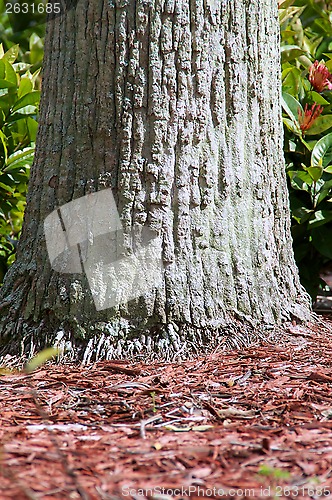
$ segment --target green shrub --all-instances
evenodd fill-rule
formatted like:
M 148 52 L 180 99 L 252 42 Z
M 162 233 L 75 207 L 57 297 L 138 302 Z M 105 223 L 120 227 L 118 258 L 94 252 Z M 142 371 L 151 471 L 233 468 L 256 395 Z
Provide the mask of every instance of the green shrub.
M 301 281 L 314 300 L 321 284 L 319 272 L 323 265 L 332 260 L 332 165 L 332 99 L 332 14 L 325 3 L 312 0 L 286 0 L 279 5 L 282 43 L 282 58 L 283 116 L 285 134 L 284 149 L 288 179 L 292 220 L 292 232 L 295 256 L 300 273 Z
M 6 4 L 5 0 L 0 0 L 0 28 L 2 44 L 0 54 L 0 285 L 6 271 L 15 258 L 16 246 L 21 230 L 25 205 L 26 192 L 30 166 L 33 160 L 35 142 L 37 127 L 40 81 L 40 71 L 43 55 L 43 40 L 45 29 L 45 14 L 39 13 L 37 7 L 22 15 L 6 13 Z
M 30 64 L 21 62 L 15 63 L 19 52 L 19 45 L 13 45 L 5 54 L 0 44 L 0 283 L 4 274 L 15 258 L 15 251 L 17 240 L 20 234 L 24 211 L 27 185 L 29 174 L 29 170 L 33 160 L 36 135 L 38 126 L 37 115 L 40 96 L 38 75 L 40 70 L 31 73 Z

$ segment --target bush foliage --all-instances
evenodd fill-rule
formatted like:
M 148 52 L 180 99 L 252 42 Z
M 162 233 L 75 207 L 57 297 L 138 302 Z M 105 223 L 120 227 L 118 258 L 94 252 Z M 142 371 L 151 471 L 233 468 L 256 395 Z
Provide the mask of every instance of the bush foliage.
M 35 143 L 38 124 L 38 108 L 40 96 L 40 71 L 43 54 L 43 42 L 41 37 L 44 32 L 44 26 L 39 23 L 40 19 L 35 15 L 9 16 L 5 13 L 4 4 L 0 2 L 0 27 L 2 44 L 0 46 L 0 284 L 5 273 L 15 258 L 16 247 L 22 225 L 29 171 L 33 160 Z
M 296 261 L 299 268 L 301 281 L 314 300 L 321 284 L 319 270 L 332 259 L 332 100 L 332 14 L 332 10 L 324 2 L 311 0 L 285 0 L 279 6 L 282 46 L 282 95 L 283 116 L 285 135 L 284 146 L 292 219 L 292 234 Z

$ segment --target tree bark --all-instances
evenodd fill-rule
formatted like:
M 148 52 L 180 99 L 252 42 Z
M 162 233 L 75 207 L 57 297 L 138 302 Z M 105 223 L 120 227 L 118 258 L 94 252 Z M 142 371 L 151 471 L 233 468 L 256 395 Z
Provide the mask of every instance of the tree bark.
M 279 30 L 276 1 L 264 0 L 80 0 L 76 7 L 48 22 L 45 49 L 40 120 L 36 154 L 31 174 L 25 219 L 16 262 L 9 271 L 1 292 L 2 301 L 0 327 L 3 352 L 31 352 L 55 341 L 70 343 L 74 353 L 85 360 L 136 355 L 174 357 L 214 348 L 224 342 L 229 346 L 247 345 L 291 319 L 308 319 L 310 315 L 309 299 L 300 284 L 292 250 L 289 211 L 282 145 L 283 134 L 280 109 L 279 48 Z M 142 236 L 142 228 L 147 225 L 162 245 L 163 285 L 132 301 L 97 312 L 86 276 L 82 274 L 65 274 L 52 270 L 45 245 L 44 220 L 52 211 L 71 201 L 106 188 L 112 190 L 123 227 L 125 248 L 129 253 Z

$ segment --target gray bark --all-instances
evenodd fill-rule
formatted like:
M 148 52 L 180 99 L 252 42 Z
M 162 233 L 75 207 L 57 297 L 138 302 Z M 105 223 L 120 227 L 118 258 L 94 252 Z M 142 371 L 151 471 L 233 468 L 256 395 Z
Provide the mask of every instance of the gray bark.
M 279 39 L 276 1 L 266 0 L 80 0 L 76 8 L 49 22 L 46 35 L 40 123 L 35 161 L 32 170 L 24 227 L 16 262 L 9 271 L 1 293 L 2 299 L 0 327 L 3 351 L 38 349 L 56 339 L 69 340 L 77 353 L 86 359 L 158 354 L 168 357 L 214 348 L 225 341 L 228 346 L 246 345 L 292 318 L 303 320 L 309 318 L 309 300 L 300 285 L 293 256 L 282 146 L 282 128 L 280 112 Z M 96 312 L 85 275 L 62 274 L 51 269 L 46 249 L 43 224 L 47 215 L 65 203 L 105 188 L 112 188 L 125 234 L 125 245 L 129 253 L 140 239 L 143 226 L 147 225 L 161 242 L 164 276 L 162 287 L 126 304 Z

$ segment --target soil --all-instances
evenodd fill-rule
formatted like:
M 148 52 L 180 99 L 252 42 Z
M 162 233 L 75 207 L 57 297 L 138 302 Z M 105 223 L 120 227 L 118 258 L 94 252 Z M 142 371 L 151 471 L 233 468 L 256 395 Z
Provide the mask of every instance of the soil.
M 47 364 L 32 373 L 7 369 L 11 362 L 8 357 L 1 372 L 0 412 L 0 499 L 85 499 L 145 499 L 167 500 L 173 498 L 282 498 L 332 498 L 332 322 L 325 319 L 309 326 L 289 325 L 282 345 L 262 344 L 246 349 L 215 353 L 180 363 L 132 363 L 121 361 L 106 361 L 84 366 Z

